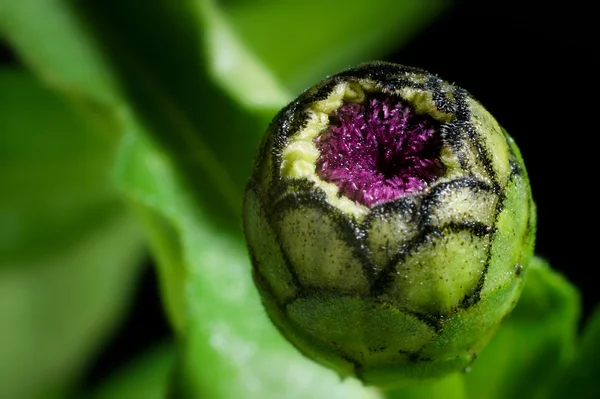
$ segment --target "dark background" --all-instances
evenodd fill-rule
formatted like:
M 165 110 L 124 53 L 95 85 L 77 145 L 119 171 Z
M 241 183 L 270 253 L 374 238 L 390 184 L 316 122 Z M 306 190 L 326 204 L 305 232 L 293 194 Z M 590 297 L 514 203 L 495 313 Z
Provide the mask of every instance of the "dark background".
M 470 91 L 512 135 L 523 153 L 538 208 L 538 227 L 536 253 L 544 257 L 582 291 L 584 318 L 598 302 L 600 297 L 594 276 L 596 260 L 593 252 L 596 248 L 597 197 L 594 191 L 598 177 L 598 124 L 596 120 L 600 116 L 598 100 L 598 45 L 594 37 L 597 31 L 591 10 L 563 2 L 536 7 L 526 2 L 493 2 L 472 0 L 460 2 L 440 17 L 406 46 L 387 56 L 385 60 L 423 68 Z M 147 267 L 138 288 L 135 303 L 123 326 L 93 365 L 86 385 L 94 384 L 113 370 L 155 343 L 169 338 L 170 333 L 161 308 L 154 269 Z M 0 43 L 0 62 L 7 64 L 20 64 L 14 54 Z

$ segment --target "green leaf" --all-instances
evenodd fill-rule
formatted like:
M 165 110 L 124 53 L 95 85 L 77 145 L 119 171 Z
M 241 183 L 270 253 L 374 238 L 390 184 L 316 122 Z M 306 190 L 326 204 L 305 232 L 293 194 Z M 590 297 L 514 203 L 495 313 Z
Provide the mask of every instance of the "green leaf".
M 251 48 L 244 43 L 243 36 L 236 33 L 235 26 L 224 14 L 222 9 L 216 5 L 214 1 L 206 0 L 200 3 L 198 11 L 202 25 L 201 39 L 206 53 L 205 58 L 211 76 L 218 85 L 233 99 L 247 109 L 265 112 L 268 117 L 293 99 L 293 95 L 284 86 L 277 77 L 253 52 Z M 257 5 L 253 3 L 252 8 Z
M 134 359 L 125 366 L 115 372 L 98 388 L 91 395 L 85 395 L 85 397 L 96 399 L 112 399 L 116 398 L 137 399 L 160 399 L 166 397 L 168 386 L 168 381 L 170 377 L 175 355 L 174 343 L 164 343 L 155 346 L 137 358 Z
M 600 344 L 600 306 L 597 306 L 587 322 L 585 327 L 577 349 L 577 356 L 567 371 L 563 374 L 559 387 L 554 392 L 552 397 L 558 399 L 570 397 L 574 398 L 589 399 L 600 397 L 600 385 L 597 378 L 600 374 Z
M 74 11 L 70 1 L 60 0 L 0 0 L 0 35 L 4 37 L 33 72 L 44 82 L 76 98 L 105 105 L 119 103 L 117 88 L 109 70 L 105 65 L 102 53 L 83 22 Z
M 422 386 L 418 386 L 409 388 L 399 389 L 387 392 L 385 396 L 388 399 L 444 399 L 465 399 L 467 398 L 463 376 L 460 374 L 453 374 L 438 381 L 429 383 Z
M 517 306 L 501 327 L 496 335 L 473 364 L 469 373 L 465 373 L 465 381 L 469 398 L 548 398 L 555 388 L 560 376 L 574 356 L 576 341 L 577 325 L 580 309 L 579 295 L 575 287 L 548 266 L 546 262 L 537 257 L 532 260 L 527 273 L 525 287 Z
M 70 244 L 81 236 L 81 231 L 103 219 L 115 206 L 116 191 L 111 186 L 107 173 L 112 164 L 112 150 L 117 140 L 95 133 L 82 119 L 75 116 L 69 106 L 47 90 L 43 89 L 32 77 L 20 71 L 5 69 L 0 71 L 0 120 L 2 133 L 0 137 L 0 178 L 4 192 L 0 199 L 0 261 L 5 262 L 17 258 L 30 258 L 43 255 L 49 251 Z
M 124 122 L 129 116 L 129 112 L 117 83 L 101 48 L 82 19 L 70 0 L 0 0 L 0 35 L 12 48 L 20 59 L 37 78 L 48 87 L 53 89 L 69 101 L 73 111 L 81 115 L 88 126 L 102 136 L 113 136 L 106 139 L 115 140 L 122 134 Z
M 44 88 L 30 76 L 20 71 L 0 70 L 0 182 L 2 189 L 0 200 L 0 315 L 0 397 L 21 398 L 51 397 L 66 393 L 85 369 L 87 362 L 114 329 L 127 305 L 139 269 L 143 240 L 138 224 L 124 208 L 111 184 L 109 174 L 115 140 L 113 136 L 99 136 L 62 100 Z
M 357 380 L 347 380 L 343 384 L 335 374 L 300 355 L 279 333 L 268 320 L 250 277 L 251 268 L 239 228 L 236 233 L 224 227 L 215 213 L 197 207 L 192 194 L 186 189 L 173 164 L 147 140 L 130 134 L 124 144 L 119 163 L 119 177 L 123 188 L 137 205 L 149 231 L 151 240 L 159 259 L 170 259 L 172 263 L 160 266 L 161 280 L 171 289 L 164 297 L 171 298 L 179 296 L 180 305 L 171 309 L 179 322 L 182 357 L 178 361 L 179 372 L 175 373 L 180 379 L 177 393 L 181 396 L 220 398 L 378 398 L 379 392 L 364 388 Z
M 146 130 L 158 144 L 175 159 L 186 180 L 186 186 L 194 192 L 200 204 L 220 214 L 222 219 L 233 225 L 237 222 L 243 190 L 252 161 L 253 151 L 266 124 L 264 120 L 247 112 L 221 91 L 210 78 L 204 53 L 199 11 L 195 3 L 152 2 L 145 4 L 143 13 L 139 13 L 139 7 L 134 3 L 113 0 L 80 2 L 81 10 L 109 55 L 120 82 L 132 106 Z

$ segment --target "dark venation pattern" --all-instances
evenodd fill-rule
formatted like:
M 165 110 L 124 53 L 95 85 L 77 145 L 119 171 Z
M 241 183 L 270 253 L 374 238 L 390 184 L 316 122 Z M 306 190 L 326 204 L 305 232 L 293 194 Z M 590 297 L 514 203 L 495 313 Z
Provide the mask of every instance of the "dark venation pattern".
M 270 208 L 272 212 L 269 218 L 269 223 L 273 226 L 275 226 L 274 220 L 278 218 L 286 211 L 292 209 L 298 209 L 304 207 L 313 207 L 322 209 L 334 223 L 336 230 L 353 249 L 355 258 L 359 259 L 363 265 L 365 275 L 370 282 L 373 280 L 372 272 L 373 268 L 370 257 L 365 248 L 365 244 L 363 239 L 364 233 L 364 229 L 359 226 L 338 209 L 330 204 L 320 190 L 311 182 L 303 180 L 300 187 L 295 187 L 294 194 L 284 196 L 272 204 Z M 293 269 L 293 266 L 283 250 L 284 258 L 289 269 Z M 306 287 L 305 285 L 304 289 L 322 289 L 322 287 Z

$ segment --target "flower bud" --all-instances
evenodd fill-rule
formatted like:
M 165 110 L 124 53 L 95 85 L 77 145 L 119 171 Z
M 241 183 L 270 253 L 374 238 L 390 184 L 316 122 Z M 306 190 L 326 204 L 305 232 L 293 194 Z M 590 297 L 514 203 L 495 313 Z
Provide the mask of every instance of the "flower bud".
M 473 361 L 514 306 L 520 294 L 527 265 L 532 254 L 536 219 L 527 175 L 519 150 L 510 136 L 468 92 L 422 70 L 389 63 L 377 62 L 354 67 L 328 78 L 308 89 L 276 115 L 260 145 L 244 200 L 244 229 L 253 265 L 253 276 L 269 316 L 285 337 L 305 355 L 343 375 L 354 375 L 366 383 L 381 386 L 396 386 L 465 369 Z

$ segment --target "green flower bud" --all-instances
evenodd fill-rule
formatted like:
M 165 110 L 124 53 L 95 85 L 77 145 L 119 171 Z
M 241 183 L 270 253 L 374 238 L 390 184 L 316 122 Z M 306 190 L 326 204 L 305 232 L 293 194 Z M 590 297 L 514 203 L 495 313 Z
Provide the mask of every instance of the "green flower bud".
M 422 70 L 377 61 L 346 70 L 317 83 L 278 113 L 261 142 L 244 200 L 244 229 L 253 265 L 253 276 L 269 316 L 285 337 L 307 356 L 345 376 L 354 375 L 370 385 L 396 386 L 465 369 L 476 357 L 517 302 L 534 245 L 535 209 L 523 160 L 512 138 L 469 93 Z

